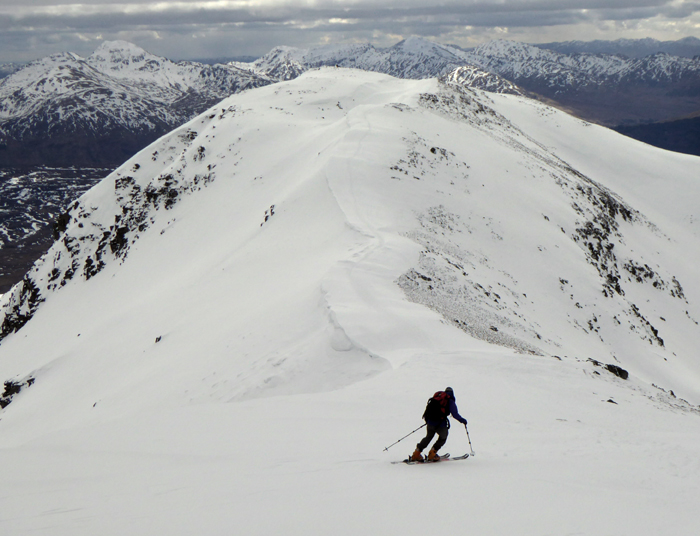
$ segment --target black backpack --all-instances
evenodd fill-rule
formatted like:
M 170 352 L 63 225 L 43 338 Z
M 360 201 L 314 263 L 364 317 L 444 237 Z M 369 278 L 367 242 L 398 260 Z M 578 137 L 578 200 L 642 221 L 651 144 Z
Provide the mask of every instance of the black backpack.
M 444 391 L 438 391 L 428 400 L 425 411 L 423 415 L 424 420 L 436 423 L 442 422 L 448 417 L 450 410 L 450 401 L 452 397 Z

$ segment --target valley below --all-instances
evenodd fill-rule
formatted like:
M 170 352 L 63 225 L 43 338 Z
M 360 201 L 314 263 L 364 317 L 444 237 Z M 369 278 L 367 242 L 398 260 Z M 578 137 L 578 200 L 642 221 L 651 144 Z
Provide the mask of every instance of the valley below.
M 0 168 L 0 294 L 8 291 L 15 283 L 19 282 L 32 265 L 50 246 L 54 240 L 54 225 L 59 215 L 65 211 L 68 205 L 106 176 L 112 170 L 108 168 L 55 168 L 38 166 L 30 168 Z

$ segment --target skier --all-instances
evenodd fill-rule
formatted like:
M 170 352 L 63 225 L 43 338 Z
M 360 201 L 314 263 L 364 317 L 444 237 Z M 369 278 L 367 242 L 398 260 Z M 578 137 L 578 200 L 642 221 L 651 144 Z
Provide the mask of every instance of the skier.
M 449 427 L 448 415 L 450 415 L 459 422 L 466 425 L 468 421 L 459 414 L 453 390 L 450 386 L 443 391 L 438 391 L 429 400 L 423 418 L 427 425 L 427 432 L 425 437 L 417 445 L 416 449 L 409 459 L 412 461 L 423 461 L 422 451 L 427 447 L 435 435 L 438 434 L 438 439 L 429 452 L 427 459 L 429 461 L 439 461 L 439 456 L 437 453 L 447 440 Z

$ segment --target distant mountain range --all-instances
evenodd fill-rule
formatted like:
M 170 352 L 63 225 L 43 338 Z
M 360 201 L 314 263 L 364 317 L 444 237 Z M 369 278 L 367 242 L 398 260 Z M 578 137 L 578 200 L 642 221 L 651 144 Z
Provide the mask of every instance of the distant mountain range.
M 331 65 L 380 72 L 401 78 L 425 78 L 442 75 L 464 65 L 469 65 L 495 77 L 482 88 L 501 87 L 504 78 L 526 91 L 557 103 L 583 118 L 610 126 L 655 121 L 681 116 L 700 110 L 700 60 L 670 56 L 662 52 L 642 59 L 632 59 L 614 55 L 594 54 L 564 54 L 521 43 L 501 40 L 492 41 L 468 51 L 412 37 L 388 49 L 378 49 L 370 45 L 330 46 L 311 49 L 276 48 L 252 64 L 256 72 L 281 79 L 290 79 L 310 68 Z
M 368 44 L 335 45 L 304 49 L 279 46 L 254 62 L 233 62 L 211 65 L 194 62 L 171 62 L 124 41 L 106 42 L 86 59 L 66 52 L 33 62 L 0 81 L 0 165 L 115 166 L 143 147 L 232 93 L 295 78 L 311 68 L 332 66 L 378 72 L 398 77 L 415 79 L 445 76 L 459 68 L 461 84 L 494 92 L 526 94 L 561 107 L 582 118 L 609 126 L 643 124 L 686 116 L 700 110 L 700 57 L 694 59 L 658 52 L 640 59 L 600 53 L 568 53 L 500 39 L 469 50 L 411 37 L 383 50 Z M 645 41 L 615 42 L 618 46 L 654 47 L 654 43 Z M 692 47 L 696 40 L 691 39 L 675 42 L 679 46 Z
M 640 59 L 632 59 L 614 55 L 596 54 L 564 54 L 510 41 L 494 41 L 476 48 L 472 53 L 472 61 L 483 69 L 494 72 L 528 90 L 552 100 L 582 118 L 609 126 L 657 121 L 687 115 L 700 109 L 700 59 L 691 59 L 659 53 Z

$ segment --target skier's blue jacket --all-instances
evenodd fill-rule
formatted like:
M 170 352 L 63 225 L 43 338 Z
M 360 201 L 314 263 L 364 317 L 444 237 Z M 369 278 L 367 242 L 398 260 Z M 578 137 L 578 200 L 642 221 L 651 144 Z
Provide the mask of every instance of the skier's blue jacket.
M 449 414 L 455 419 L 462 424 L 467 425 L 467 420 L 460 415 L 454 397 L 450 397 L 449 404 Z M 445 418 L 436 422 L 430 419 L 426 419 L 426 423 L 434 427 L 442 427 L 448 425 L 448 420 L 446 416 Z

